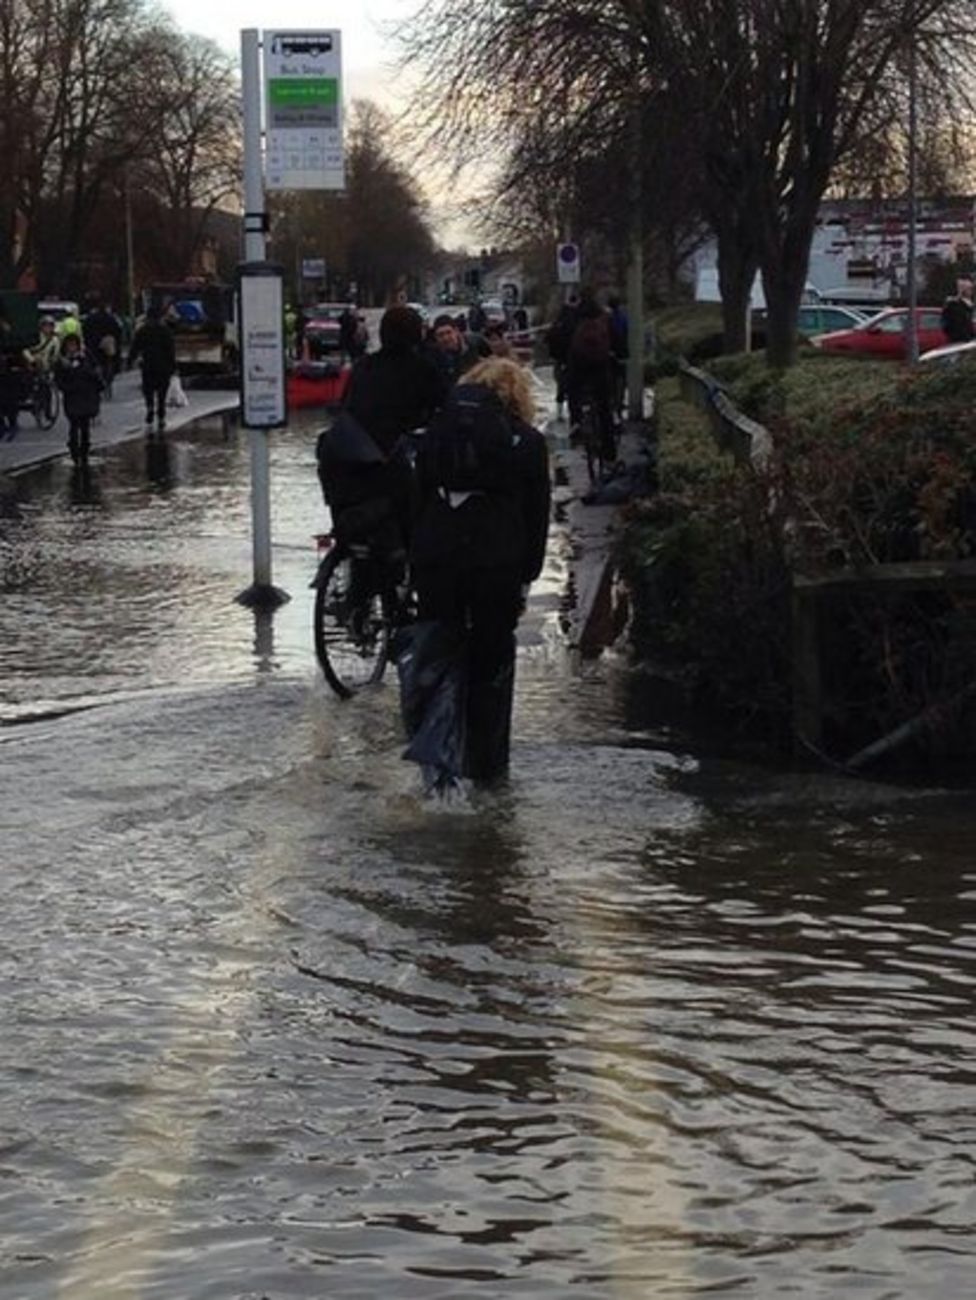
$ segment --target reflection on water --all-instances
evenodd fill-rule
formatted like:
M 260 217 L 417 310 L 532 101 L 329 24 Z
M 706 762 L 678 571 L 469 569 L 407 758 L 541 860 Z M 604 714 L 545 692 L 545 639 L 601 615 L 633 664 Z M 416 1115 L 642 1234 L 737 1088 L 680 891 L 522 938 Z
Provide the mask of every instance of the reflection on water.
M 305 616 L 318 508 L 308 430 L 276 449 L 276 578 L 294 597 L 271 621 L 233 605 L 249 565 L 245 451 L 217 430 L 171 447 L 172 490 L 158 494 L 138 445 L 100 475 L 100 503 L 77 510 L 58 472 L 4 509 L 3 700 L 9 715 L 46 703 L 114 700 L 113 706 L 1 731 L 0 846 L 5 894 L 0 931 L 0 1294 L 21 1300 L 208 1300 L 212 1297 L 584 1297 L 588 1300 L 715 1296 L 941 1300 L 969 1295 L 973 1262 L 975 872 L 964 797 L 775 772 L 691 751 L 613 658 L 576 669 L 561 652 L 558 594 L 565 570 L 558 542 L 523 631 L 512 786 L 464 812 L 430 810 L 417 797 L 414 770 L 404 763 L 391 690 L 339 706 L 315 678 Z

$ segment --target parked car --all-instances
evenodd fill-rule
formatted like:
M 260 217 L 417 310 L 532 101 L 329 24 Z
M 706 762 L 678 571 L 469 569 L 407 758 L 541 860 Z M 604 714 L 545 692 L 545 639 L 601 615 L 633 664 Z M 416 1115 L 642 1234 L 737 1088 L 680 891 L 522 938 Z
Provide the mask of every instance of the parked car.
M 797 331 L 800 336 L 809 339 L 816 335 L 857 327 L 869 318 L 869 314 L 847 307 L 811 303 L 800 306 L 797 315 Z M 768 312 L 764 309 L 752 312 L 751 319 L 752 336 L 751 347 L 759 350 L 767 345 Z
M 951 344 L 928 351 L 920 357 L 920 362 L 937 365 L 953 365 L 963 362 L 968 362 L 976 358 L 976 340 L 967 342 Z
M 906 359 L 908 308 L 897 308 L 883 311 L 859 325 L 852 328 L 814 336 L 810 341 L 824 352 L 901 360 Z M 947 345 L 948 340 L 941 327 L 941 308 L 916 308 L 919 351 L 924 352 Z
M 797 316 L 797 331 L 805 337 L 823 333 L 855 328 L 869 319 L 869 314 L 848 307 L 817 304 L 800 306 Z
M 303 309 L 304 335 L 311 360 L 317 360 L 329 353 L 337 353 L 340 349 L 340 318 L 346 310 L 356 310 L 354 304 L 325 302 L 312 305 Z

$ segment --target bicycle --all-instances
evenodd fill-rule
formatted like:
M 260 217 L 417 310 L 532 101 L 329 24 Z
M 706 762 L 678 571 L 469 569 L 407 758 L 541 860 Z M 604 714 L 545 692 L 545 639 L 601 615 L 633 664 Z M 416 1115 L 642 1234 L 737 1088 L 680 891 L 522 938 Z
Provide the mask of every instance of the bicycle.
M 38 371 L 30 376 L 26 400 L 22 408 L 33 415 L 39 429 L 46 431 L 53 427 L 59 416 L 61 407 L 60 393 L 48 371 Z
M 316 591 L 313 612 L 313 636 L 316 656 L 327 682 L 339 698 L 346 699 L 382 680 L 390 657 L 392 637 L 396 629 L 411 621 L 414 614 L 404 552 L 391 545 L 389 513 L 381 509 L 372 523 L 362 528 L 367 540 L 352 543 L 338 538 L 332 533 L 315 535 L 319 551 L 324 553 L 312 584 Z M 417 430 L 405 434 L 392 455 L 402 456 L 412 473 L 423 431 Z
M 328 684 L 340 699 L 347 699 L 382 680 L 389 660 L 393 632 L 407 617 L 406 589 L 402 578 L 403 568 L 388 551 L 380 551 L 370 543 L 350 544 L 337 540 L 331 533 L 316 537 L 320 551 L 325 551 L 312 585 L 316 591 L 313 614 L 313 632 L 316 657 Z
M 585 392 L 581 398 L 579 427 L 581 439 L 585 453 L 590 484 L 594 486 L 603 479 L 608 469 L 612 467 L 616 459 L 615 439 L 612 433 L 606 438 L 602 429 L 599 410 L 591 393 Z

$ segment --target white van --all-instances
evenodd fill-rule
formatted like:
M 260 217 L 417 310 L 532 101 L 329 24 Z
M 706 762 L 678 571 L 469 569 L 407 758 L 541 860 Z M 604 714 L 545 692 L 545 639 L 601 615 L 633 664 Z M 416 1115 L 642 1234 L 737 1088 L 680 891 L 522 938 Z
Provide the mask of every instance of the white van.
M 721 302 L 722 298 L 719 286 L 718 268 L 713 266 L 699 268 L 696 277 L 695 300 L 701 302 Z M 753 311 L 766 311 L 766 302 L 761 280 L 761 276 L 757 274 L 752 285 L 750 305 Z M 812 304 L 821 302 L 821 295 L 815 285 L 808 281 L 805 286 L 801 302 L 805 304 Z
M 65 300 L 43 300 L 38 303 L 38 314 L 42 317 L 47 316 L 58 322 L 70 316 L 79 318 L 80 312 L 79 303 Z

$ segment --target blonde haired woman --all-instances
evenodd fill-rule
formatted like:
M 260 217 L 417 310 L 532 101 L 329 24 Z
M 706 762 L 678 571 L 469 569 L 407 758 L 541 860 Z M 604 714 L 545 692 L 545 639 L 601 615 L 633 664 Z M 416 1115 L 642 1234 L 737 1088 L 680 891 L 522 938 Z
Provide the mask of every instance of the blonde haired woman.
M 461 648 L 464 684 L 463 743 L 455 771 L 428 774 L 428 788 L 440 789 L 461 775 L 488 784 L 504 776 L 508 767 L 515 656 L 515 631 L 530 584 L 542 572 L 549 521 L 550 487 L 547 449 L 544 437 L 532 424 L 534 406 L 528 374 L 517 362 L 493 357 L 478 362 L 451 393 L 441 414 L 432 422 L 428 442 L 417 466 L 421 500 L 411 540 L 411 571 L 418 598 L 420 622 L 444 628 Z M 450 470 L 463 463 L 466 477 Z M 414 733 L 423 726 L 417 718 Z

